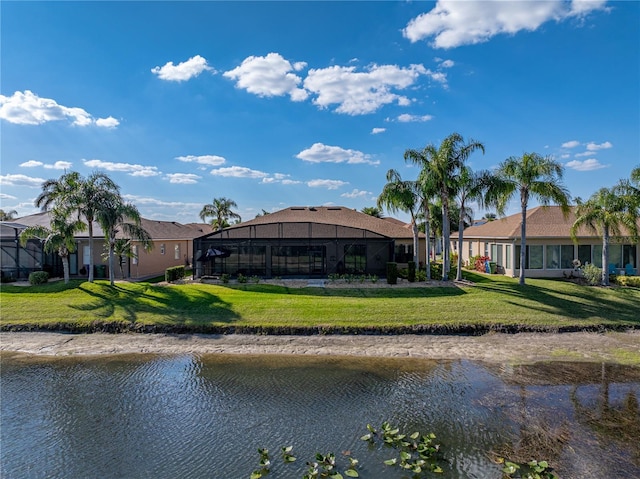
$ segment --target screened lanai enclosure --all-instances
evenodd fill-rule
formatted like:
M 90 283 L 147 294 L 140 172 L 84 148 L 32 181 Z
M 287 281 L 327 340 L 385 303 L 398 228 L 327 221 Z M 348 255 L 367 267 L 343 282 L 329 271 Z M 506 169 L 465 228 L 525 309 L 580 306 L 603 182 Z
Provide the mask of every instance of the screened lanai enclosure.
M 342 226 L 310 223 L 276 223 L 227 229 L 195 240 L 194 250 L 198 252 L 198 260 L 196 264 L 196 276 L 215 276 L 223 274 L 268 277 L 301 277 L 326 276 L 330 274 L 368 274 L 385 275 L 386 263 L 392 259 L 394 240 L 366 230 Z M 206 256 L 209 248 L 224 253 Z
M 62 275 L 62 263 L 60 257 L 54 253 L 47 254 L 43 251 L 40 240 L 29 240 L 26 245 L 22 246 L 19 241 L 19 234 L 26 226 L 18 223 L 8 222 L 2 222 L 0 225 L 0 266 L 2 282 L 20 280 L 28 278 L 31 272 L 43 270 L 48 272 L 52 276 Z

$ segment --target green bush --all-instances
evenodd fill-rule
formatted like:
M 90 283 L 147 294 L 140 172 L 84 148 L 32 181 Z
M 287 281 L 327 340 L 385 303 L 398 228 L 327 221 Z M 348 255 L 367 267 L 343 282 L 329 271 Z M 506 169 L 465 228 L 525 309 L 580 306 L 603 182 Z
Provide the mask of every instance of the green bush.
M 36 271 L 29 274 L 29 278 L 28 279 L 30 284 L 33 285 L 44 284 L 48 282 L 49 277 L 49 273 L 45 271 Z
M 247 283 L 248 279 L 246 276 L 241 273 L 238 273 L 237 278 L 238 283 L 243 283 L 241 284 Z
M 173 282 L 184 278 L 185 274 L 185 268 L 183 264 L 182 266 L 178 266 L 167 268 L 165 271 L 165 281 L 169 282 Z
M 387 283 L 390 284 L 397 284 L 398 272 L 398 266 L 396 262 L 388 262 L 386 266 L 387 279 Z
M 622 285 L 620 286 L 635 287 L 640 288 L 640 276 L 617 276 L 615 280 L 617 284 Z
M 416 280 L 416 263 L 413 261 L 409 261 L 408 264 L 408 271 L 407 278 L 409 282 L 415 282 Z
M 229 283 L 230 279 L 230 275 L 228 273 L 224 273 L 221 275 L 221 279 L 224 284 L 225 284 Z
M 583 276 L 589 285 L 597 285 L 601 283 L 602 277 L 602 269 L 598 267 L 593 264 L 586 264 L 582 269 Z

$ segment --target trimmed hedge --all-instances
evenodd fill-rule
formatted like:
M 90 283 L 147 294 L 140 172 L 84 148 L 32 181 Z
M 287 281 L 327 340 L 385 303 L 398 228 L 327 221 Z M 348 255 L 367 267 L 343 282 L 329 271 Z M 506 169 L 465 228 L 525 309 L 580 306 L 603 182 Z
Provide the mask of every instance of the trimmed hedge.
M 616 276 L 615 281 L 618 284 L 622 286 L 633 287 L 635 287 L 640 288 L 640 276 Z
M 390 284 L 397 284 L 398 274 L 398 266 L 396 262 L 388 262 L 386 266 L 386 275 L 387 283 Z
M 416 263 L 413 261 L 409 261 L 408 264 L 408 271 L 407 278 L 409 282 L 415 282 L 416 280 Z
M 29 279 L 28 277 L 29 282 L 31 285 L 35 285 L 44 284 L 48 282 L 49 277 L 49 273 L 45 271 L 36 271 L 29 274 Z
M 185 266 L 176 266 L 174 267 L 170 267 L 165 270 L 165 281 L 169 282 L 173 282 L 184 278 L 185 274 Z

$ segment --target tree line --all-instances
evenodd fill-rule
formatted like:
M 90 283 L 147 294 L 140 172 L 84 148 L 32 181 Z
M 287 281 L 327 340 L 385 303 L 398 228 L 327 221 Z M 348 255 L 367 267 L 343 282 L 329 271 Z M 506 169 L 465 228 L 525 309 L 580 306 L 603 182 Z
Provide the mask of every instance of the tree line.
M 458 251 L 462 251 L 465 222 L 471 218 L 469 203 L 475 201 L 482 207 L 494 208 L 503 217 L 507 206 L 514 197 L 519 197 L 521 214 L 521 236 L 520 265 L 525 265 L 527 209 L 532 198 L 544 206 L 555 204 L 568 216 L 572 199 L 563 181 L 564 166 L 549 156 L 544 157 L 536 153 L 525 153 L 519 157 L 514 156 L 502 161 L 494 171 L 484 170 L 475 172 L 465 163 L 472 153 L 479 150 L 484 153 L 484 144 L 474 140 L 465 141 L 459 133 L 452 133 L 438 145 L 430 144 L 422 149 L 407 149 L 404 155 L 405 161 L 419 167 L 419 172 L 415 180 L 403 180 L 398 170 L 390 169 L 386 175 L 387 182 L 377 200 L 377 207 L 362 211 L 376 216 L 382 207 L 392 212 L 403 211 L 410 215 L 413 230 L 414 260 L 417 265 L 419 223 L 422 219 L 426 238 L 426 275 L 430 280 L 430 228 L 434 223 L 432 216 L 439 215 L 443 242 L 443 280 L 448 280 L 450 271 L 450 249 L 451 211 L 457 211 L 458 233 Z M 637 242 L 638 234 L 637 220 L 640 215 L 640 165 L 632 170 L 629 179 L 622 179 L 613 187 L 600 189 L 585 201 L 576 197 L 576 218 L 571 228 L 571 235 L 575 242 L 578 229 L 583 226 L 603 238 L 602 265 L 608 265 L 608 245 L 611 235 L 620 236 L 624 228 Z M 462 257 L 458 254 L 456 280 L 462 280 Z M 519 284 L 525 284 L 525 268 L 519 267 Z M 602 285 L 609 285 L 608 271 L 603 266 Z M 438 211 L 434 211 L 435 203 Z

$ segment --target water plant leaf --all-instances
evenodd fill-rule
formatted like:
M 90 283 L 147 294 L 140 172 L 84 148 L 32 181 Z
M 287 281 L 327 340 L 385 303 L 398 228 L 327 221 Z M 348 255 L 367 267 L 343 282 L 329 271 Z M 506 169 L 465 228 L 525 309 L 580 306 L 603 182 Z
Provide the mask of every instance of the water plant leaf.
M 397 459 L 396 458 L 392 458 L 384 461 L 384 464 L 390 466 L 396 465 L 397 461 Z
M 354 469 L 348 469 L 346 470 L 345 471 L 345 475 L 349 477 L 359 477 L 359 473 Z
M 250 479 L 259 479 L 263 477 L 262 471 L 258 471 L 258 470 L 251 473 Z

